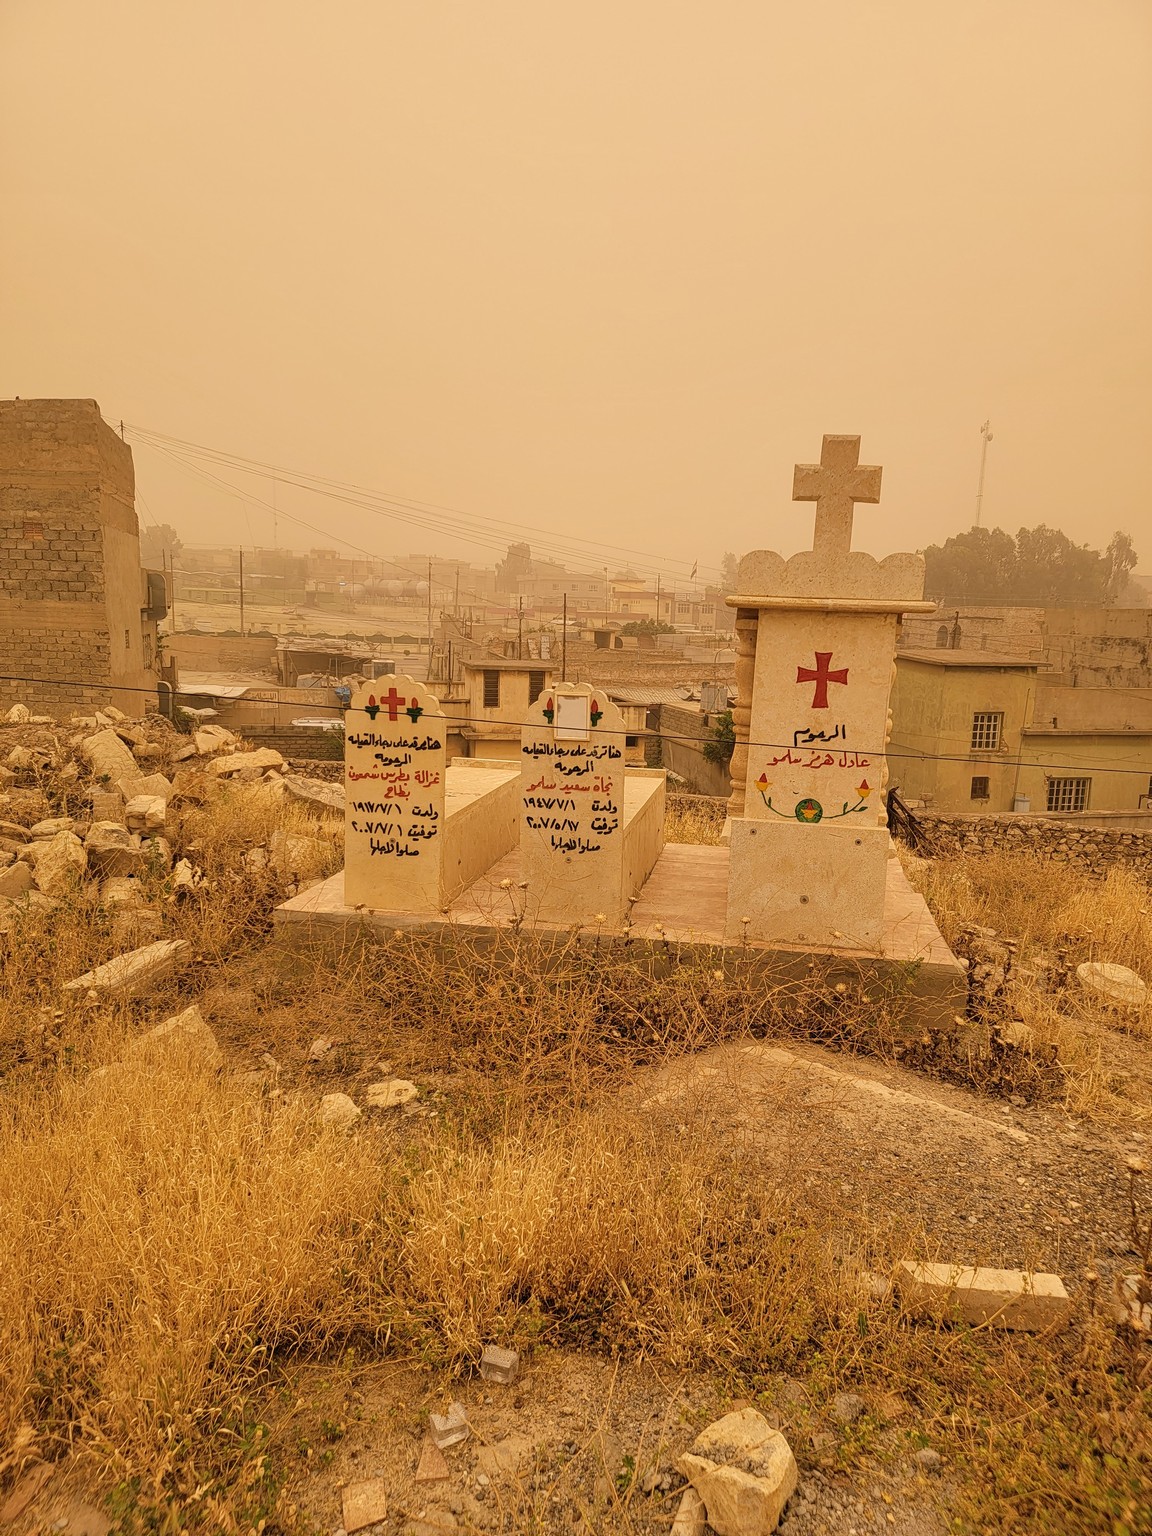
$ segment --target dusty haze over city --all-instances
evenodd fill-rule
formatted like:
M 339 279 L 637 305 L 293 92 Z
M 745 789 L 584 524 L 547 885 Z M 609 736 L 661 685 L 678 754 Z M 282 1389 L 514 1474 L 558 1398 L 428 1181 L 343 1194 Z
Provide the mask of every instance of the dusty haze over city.
M 278 484 L 279 542 L 301 548 L 342 540 L 379 556 L 421 549 L 491 564 L 516 531 L 473 520 L 519 522 L 544 554 L 550 537 L 626 547 L 641 570 L 711 576 L 724 550 L 808 545 L 812 508 L 790 505 L 792 462 L 818 458 L 822 432 L 862 433 L 864 461 L 885 465 L 883 505 L 858 511 L 857 545 L 882 553 L 942 540 L 972 522 L 983 420 L 992 420 L 984 521 L 1011 529 L 1046 521 L 1095 546 L 1128 528 L 1148 569 L 1152 543 L 1146 439 L 1152 408 L 1152 92 L 1152 13 L 1144 0 L 1015 0 L 688 4 L 392 3 L 202 0 L 190 8 L 130 1 L 7 0 L 0 12 L 3 219 L 0 224 L 0 396 L 96 397 L 109 420 L 467 514 L 474 541 Z M 172 521 L 187 542 L 271 543 L 271 481 L 208 464 L 197 474 L 131 433 L 143 520 Z M 586 567 L 626 557 L 589 549 Z

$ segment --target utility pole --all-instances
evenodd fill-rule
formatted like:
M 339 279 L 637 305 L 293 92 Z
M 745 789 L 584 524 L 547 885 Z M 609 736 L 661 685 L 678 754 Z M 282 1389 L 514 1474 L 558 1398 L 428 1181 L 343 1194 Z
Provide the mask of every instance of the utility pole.
M 661 589 L 661 578 L 658 572 L 656 578 L 656 622 L 658 630 L 660 619 Z
M 244 559 L 242 546 L 239 550 L 239 595 L 240 617 L 240 631 L 242 637 L 245 632 L 245 604 L 244 581 Z
M 427 677 L 431 679 L 433 639 L 432 610 L 432 560 L 429 556 L 427 563 L 427 644 L 428 656 Z
M 522 659 L 523 655 L 523 645 L 522 641 L 523 627 L 523 595 L 518 595 L 518 624 L 517 647 L 517 659 Z
M 273 544 L 274 549 L 278 548 L 278 528 L 276 498 L 276 478 L 273 476 L 271 484 L 271 498 L 272 520 Z
M 562 682 L 567 681 L 566 672 L 567 640 L 568 633 L 567 626 L 567 594 L 566 590 L 563 594 L 562 625 L 562 655 L 561 660 Z
M 455 572 L 454 611 L 454 617 L 459 618 L 459 599 L 460 569 L 458 561 Z
M 607 629 L 609 621 L 610 595 L 609 594 L 609 569 L 607 565 L 604 567 L 605 591 L 605 628 Z
M 170 633 L 176 633 L 174 564 L 167 551 L 162 551 L 162 567 L 165 579 L 169 613 Z
M 993 435 L 990 429 L 990 420 L 986 420 L 981 427 L 982 444 L 978 488 L 976 500 L 976 513 L 974 527 L 981 528 L 982 504 L 984 489 L 986 462 L 988 445 L 992 440 Z

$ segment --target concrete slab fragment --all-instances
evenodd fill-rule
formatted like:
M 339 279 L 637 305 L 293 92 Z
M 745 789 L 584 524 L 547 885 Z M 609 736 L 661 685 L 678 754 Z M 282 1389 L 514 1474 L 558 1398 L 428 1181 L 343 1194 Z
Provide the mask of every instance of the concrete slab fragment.
M 898 1289 L 911 1310 L 930 1316 L 940 1315 L 975 1326 L 984 1324 L 1014 1331 L 1039 1331 L 1052 1327 L 1064 1327 L 1071 1316 L 1072 1303 L 1060 1277 L 1054 1274 L 902 1261 L 898 1273 Z

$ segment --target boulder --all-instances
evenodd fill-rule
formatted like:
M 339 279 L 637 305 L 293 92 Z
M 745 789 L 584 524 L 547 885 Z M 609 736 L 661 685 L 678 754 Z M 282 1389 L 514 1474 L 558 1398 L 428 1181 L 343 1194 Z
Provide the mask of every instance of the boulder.
M 96 822 L 89 828 L 84 844 L 90 868 L 99 876 L 129 876 L 141 873 L 144 868 L 144 859 L 139 840 L 122 824 L 115 822 Z
M 170 780 L 161 773 L 154 773 L 139 778 L 134 787 L 134 796 L 148 795 L 160 798 L 166 802 L 172 796 L 173 786 Z
M 53 837 L 61 832 L 75 832 L 75 821 L 70 815 L 42 820 L 36 823 L 28 829 L 30 838 L 36 839 Z
M 285 761 L 279 752 L 270 748 L 262 748 L 247 752 L 241 752 L 217 758 L 210 764 L 210 772 L 220 777 L 229 777 L 236 774 L 254 771 L 256 776 L 262 776 L 265 770 L 272 768 L 282 769 L 285 765 Z
M 340 1129 L 347 1129 L 360 1118 L 361 1112 L 353 1100 L 346 1094 L 337 1092 L 326 1095 L 321 1099 L 317 1112 L 320 1122 L 324 1125 Z
M 89 794 L 92 822 L 122 822 L 125 803 L 123 795 L 118 789 L 93 789 Z
M 365 1102 L 367 1107 L 384 1109 L 389 1109 L 401 1106 L 417 1098 L 419 1089 L 412 1082 L 400 1079 L 390 1079 L 369 1084 L 365 1092 Z
M 286 876 L 297 875 L 303 870 L 311 871 L 327 857 L 330 851 L 330 844 L 322 840 L 291 834 L 278 830 L 271 835 L 269 846 L 272 866 L 279 873 Z
M 16 703 L 9 709 L 4 718 L 8 724 L 24 724 L 30 721 L 30 712 L 27 706 L 21 703 Z
M 221 726 L 205 725 L 195 731 L 193 739 L 196 753 L 202 756 L 207 756 L 235 743 L 237 739 L 231 732 Z
M 25 855 L 34 858 L 34 877 L 37 888 L 47 896 L 61 896 L 80 882 L 87 870 L 87 857 L 83 844 L 72 832 L 64 831 L 50 838 L 34 842 L 26 846 Z
M 1147 985 L 1137 973 L 1126 967 L 1108 962 L 1086 962 L 1077 966 L 1077 978 L 1085 989 L 1124 1007 L 1138 1009 L 1146 1002 L 1148 994 Z
M 28 748 L 18 744 L 10 750 L 5 759 L 5 766 L 17 773 L 27 771 L 32 768 L 34 760 L 31 752 Z
M 724 1416 L 702 1432 L 689 1450 L 678 1458 L 677 1466 L 703 1500 L 709 1525 L 721 1536 L 768 1536 L 776 1529 L 785 1505 L 797 1486 L 798 1475 L 795 1459 L 787 1440 L 755 1409 L 747 1408 Z
M 32 839 L 29 829 L 19 824 L 8 821 L 0 820 L 0 836 L 23 845 Z
M 158 833 L 164 829 L 166 821 L 166 800 L 159 796 L 140 794 L 127 801 L 125 808 L 125 820 L 129 830 L 141 833 Z
M 195 1062 L 215 1065 L 221 1060 L 221 1053 L 217 1038 L 203 1018 L 198 1006 L 192 1005 L 137 1037 L 126 1049 L 125 1059 L 156 1066 L 167 1066 L 184 1062 Z
M 170 975 L 177 964 L 190 950 L 189 942 L 182 940 L 161 940 L 126 953 L 63 985 L 64 991 L 84 993 L 90 990 L 112 997 L 124 997 L 136 994 Z
M 100 888 L 100 897 L 105 906 L 110 908 L 135 909 L 144 905 L 144 896 L 138 880 L 129 876 L 113 875 L 104 880 Z
M 80 744 L 81 752 L 90 766 L 94 777 L 101 780 L 106 780 L 108 785 L 118 785 L 125 781 L 132 786 L 140 776 L 138 767 L 132 754 L 112 729 L 108 728 L 85 737 Z
M 18 862 L 0 871 L 0 897 L 18 899 L 32 889 L 34 883 L 31 869 L 27 863 Z
M 291 797 L 319 810 L 330 811 L 343 815 L 345 810 L 345 792 L 342 785 L 332 784 L 322 780 L 286 775 L 283 782 L 285 789 Z

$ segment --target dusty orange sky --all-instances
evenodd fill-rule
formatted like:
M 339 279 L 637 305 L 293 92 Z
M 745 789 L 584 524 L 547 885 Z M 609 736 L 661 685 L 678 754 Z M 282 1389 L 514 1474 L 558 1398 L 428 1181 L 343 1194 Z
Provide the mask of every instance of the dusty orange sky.
M 632 563 L 670 575 L 717 565 L 724 549 L 808 546 L 812 508 L 790 503 L 792 463 L 817 457 L 823 431 L 862 433 L 865 460 L 885 465 L 882 505 L 857 510 L 857 545 L 881 553 L 935 541 L 972 524 L 983 418 L 992 417 L 984 522 L 1015 528 L 1045 520 L 1094 545 L 1124 526 L 1152 565 L 1148 432 L 1152 405 L 1152 13 L 1145 0 L 867 0 L 584 1 L 440 0 L 201 0 L 182 6 L 145 0 L 2 0 L 0 33 L 0 396 L 96 396 L 109 419 L 400 496 L 647 552 Z M 175 523 L 187 541 L 271 542 L 271 517 L 136 443 L 142 515 Z M 379 554 L 429 548 L 487 564 L 508 540 L 505 528 L 469 544 L 280 485 L 278 506 L 326 530 L 326 538 L 280 521 L 279 541 L 302 549 L 340 536 Z M 267 501 L 269 481 L 231 477 Z

